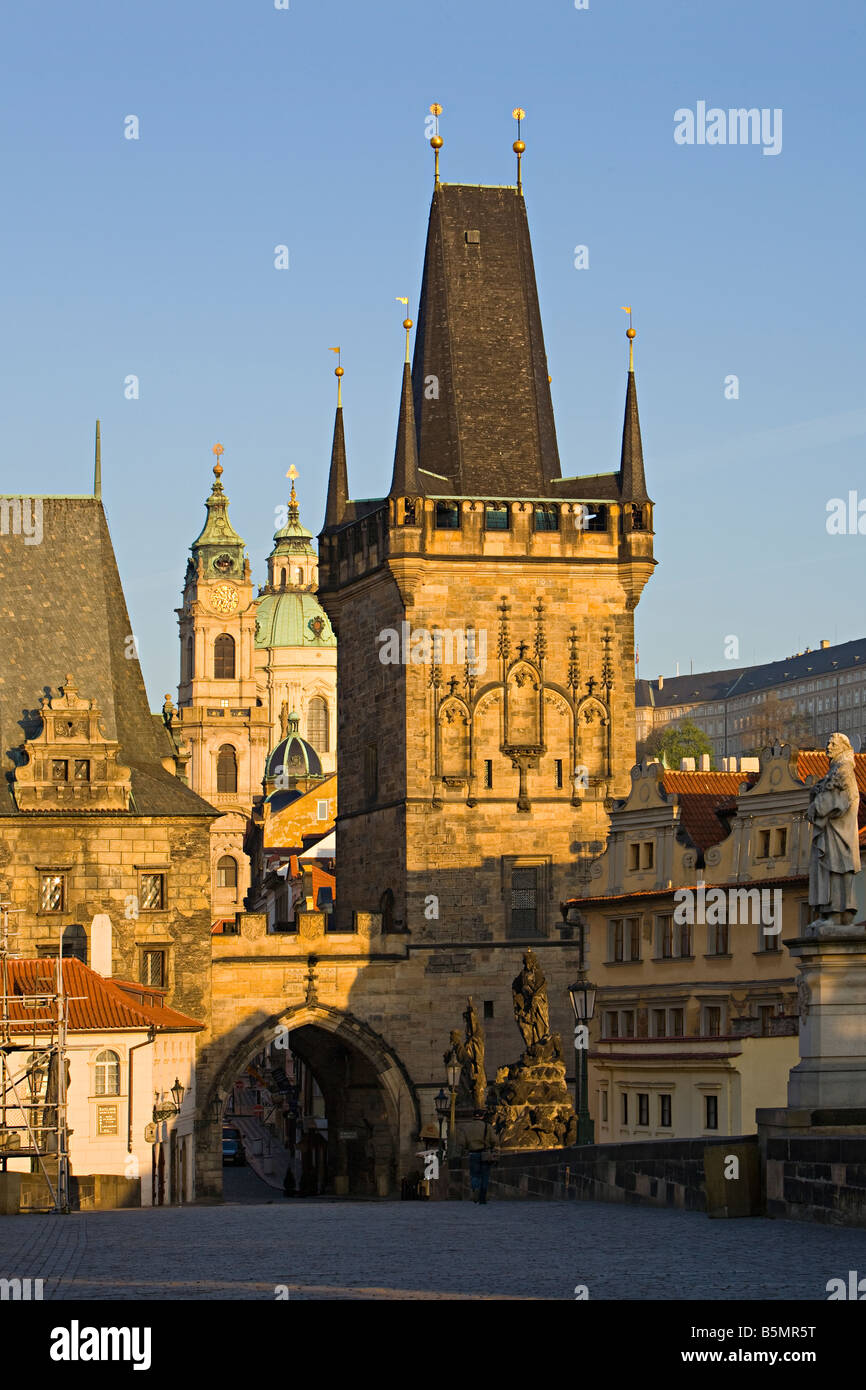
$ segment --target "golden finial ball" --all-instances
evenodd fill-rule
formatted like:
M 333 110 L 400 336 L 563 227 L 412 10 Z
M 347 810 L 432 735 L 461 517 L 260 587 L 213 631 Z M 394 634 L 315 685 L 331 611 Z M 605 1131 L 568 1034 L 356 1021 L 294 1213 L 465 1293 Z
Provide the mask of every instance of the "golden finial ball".
M 413 325 L 413 321 L 407 317 L 403 322 L 403 326 L 407 331 L 411 329 Z
M 213 472 L 216 478 L 219 479 L 224 471 L 221 465 L 218 463 L 213 467 Z
M 513 147 L 514 152 L 518 154 L 524 153 L 526 148 L 525 141 L 519 140 L 514 142 Z
M 344 370 L 340 365 L 335 369 L 334 374 L 340 379 L 344 374 Z
M 434 150 L 438 150 L 442 148 L 444 141 L 442 137 L 438 135 L 434 135 L 430 140 L 430 145 Z
M 630 339 L 634 339 L 636 336 L 636 330 L 630 327 L 626 331 L 627 337 Z

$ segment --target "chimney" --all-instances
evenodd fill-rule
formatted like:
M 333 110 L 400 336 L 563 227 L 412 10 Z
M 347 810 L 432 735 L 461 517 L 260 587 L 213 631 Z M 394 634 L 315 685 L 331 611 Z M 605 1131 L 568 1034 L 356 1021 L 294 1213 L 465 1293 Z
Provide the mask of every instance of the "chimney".
M 710 754 L 702 754 L 700 757 L 700 771 L 705 772 L 710 772 Z
M 760 772 L 760 757 L 742 757 L 740 763 L 740 772 Z
M 695 757 L 684 757 L 681 759 L 680 770 L 682 771 L 695 772 Z
M 93 970 L 105 978 L 111 978 L 113 972 L 112 959 L 112 925 L 110 916 L 104 913 L 95 915 L 92 920 L 90 932 L 90 963 Z
M 830 644 L 829 640 L 823 638 L 820 643 L 820 648 L 823 650 L 829 648 Z
M 664 682 L 664 678 L 661 674 L 658 679 L 658 689 L 660 692 L 663 688 Z

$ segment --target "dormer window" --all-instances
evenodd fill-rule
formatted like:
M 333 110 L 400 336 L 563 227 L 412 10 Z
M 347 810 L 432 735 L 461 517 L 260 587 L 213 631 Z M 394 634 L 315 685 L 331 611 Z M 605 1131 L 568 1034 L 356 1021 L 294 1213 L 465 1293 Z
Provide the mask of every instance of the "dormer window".
M 51 764 L 52 768 L 52 780 L 55 782 L 66 782 L 68 779 L 68 760 L 62 759 L 53 759 Z

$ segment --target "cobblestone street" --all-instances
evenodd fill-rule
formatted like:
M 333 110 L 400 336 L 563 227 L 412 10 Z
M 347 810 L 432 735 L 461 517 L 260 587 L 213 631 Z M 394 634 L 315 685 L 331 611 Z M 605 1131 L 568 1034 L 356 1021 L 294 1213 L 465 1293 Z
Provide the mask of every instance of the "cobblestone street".
M 590 1299 L 826 1300 L 826 1282 L 853 1269 L 866 1275 L 866 1231 L 760 1219 L 717 1221 L 674 1211 L 573 1202 L 434 1203 L 280 1199 L 251 1205 L 256 1189 L 247 1182 L 248 1199 L 222 1206 L 4 1217 L 0 1222 L 0 1278 L 43 1278 L 45 1299 L 274 1299 L 277 1286 L 287 1286 L 290 1299 L 404 1299 L 457 1298 L 570 1300 L 577 1284 L 586 1284 Z

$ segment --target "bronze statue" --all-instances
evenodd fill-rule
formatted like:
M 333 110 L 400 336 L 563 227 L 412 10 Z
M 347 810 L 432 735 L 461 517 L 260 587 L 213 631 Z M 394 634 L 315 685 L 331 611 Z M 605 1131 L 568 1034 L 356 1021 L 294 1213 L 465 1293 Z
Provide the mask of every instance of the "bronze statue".
M 477 1108 L 484 1108 L 486 1096 L 485 1051 L 484 1037 L 480 1027 L 477 1014 L 470 995 L 464 1016 L 466 1027 L 464 1054 L 464 1071 Z
M 527 1050 L 535 1044 L 543 1043 L 550 1038 L 549 1009 L 545 978 L 531 948 L 523 955 L 523 969 L 511 984 L 516 1022 Z

